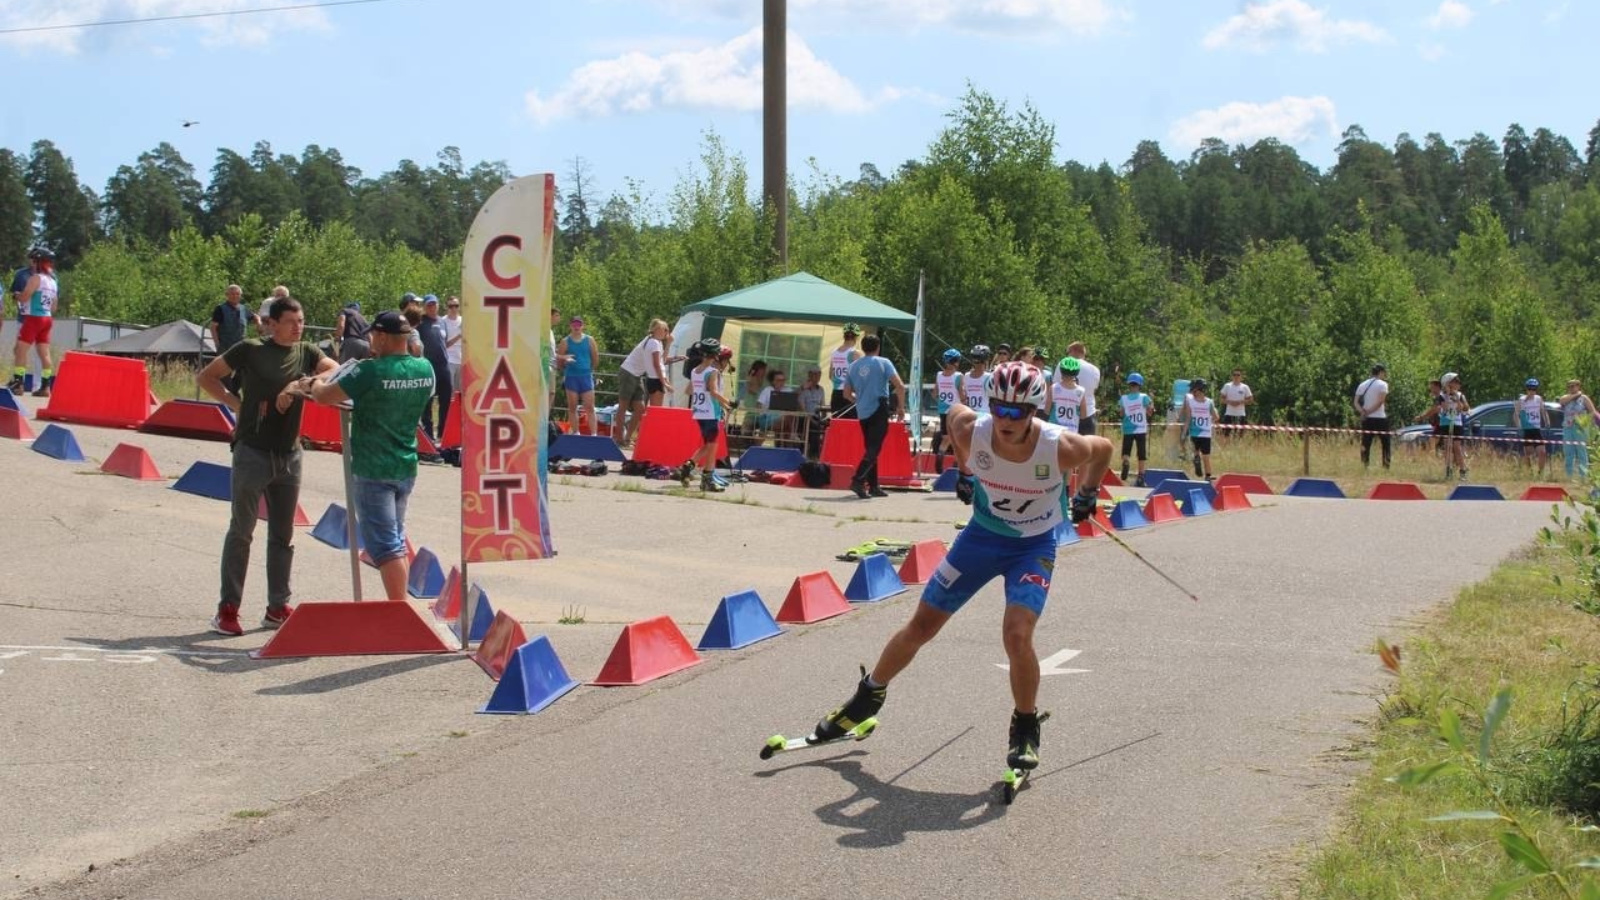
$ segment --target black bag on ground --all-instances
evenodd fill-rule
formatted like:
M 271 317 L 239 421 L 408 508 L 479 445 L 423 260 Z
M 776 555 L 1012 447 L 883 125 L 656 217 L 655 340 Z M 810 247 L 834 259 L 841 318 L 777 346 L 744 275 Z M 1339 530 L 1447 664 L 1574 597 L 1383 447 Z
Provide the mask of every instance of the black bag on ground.
M 802 463 L 798 471 L 802 483 L 811 488 L 824 488 L 828 486 L 831 480 L 831 472 L 828 465 L 817 461 L 807 461 Z

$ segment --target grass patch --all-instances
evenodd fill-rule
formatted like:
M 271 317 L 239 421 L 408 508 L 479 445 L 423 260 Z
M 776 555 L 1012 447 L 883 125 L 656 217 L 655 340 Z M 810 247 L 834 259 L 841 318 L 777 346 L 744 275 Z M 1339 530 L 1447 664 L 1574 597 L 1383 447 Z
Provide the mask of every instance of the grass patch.
M 573 605 L 571 606 L 563 606 L 561 614 L 557 621 L 557 624 L 566 625 L 577 625 L 585 623 L 585 612 L 584 608 Z
M 453 730 L 448 732 L 446 736 L 453 739 L 458 739 L 468 737 L 468 732 L 464 730 Z
M 211 400 L 199 392 L 196 381 L 197 369 L 190 363 L 174 361 L 148 363 L 147 367 L 150 378 L 150 390 L 163 402 L 174 399 L 197 400 Z
M 258 809 L 242 809 L 231 814 L 233 818 L 244 820 L 251 820 L 264 818 L 270 815 L 270 811 Z
M 1444 900 L 1486 896 L 1494 886 L 1528 873 L 1501 846 L 1504 821 L 1426 822 L 1452 812 L 1496 809 L 1496 802 L 1467 771 L 1445 774 L 1417 787 L 1401 787 L 1385 778 L 1451 756 L 1434 726 L 1444 712 L 1459 716 L 1469 752 L 1475 752 L 1491 697 L 1509 687 L 1512 698 L 1510 713 L 1495 733 L 1493 753 L 1485 770 L 1491 785 L 1546 856 L 1559 865 L 1600 854 L 1600 836 L 1577 828 L 1595 823 L 1573 808 L 1583 802 L 1570 780 L 1589 781 L 1582 767 L 1600 762 L 1592 703 L 1600 693 L 1600 622 L 1574 608 L 1576 589 L 1556 587 L 1551 576 L 1569 571 L 1573 565 L 1561 548 L 1541 547 L 1499 567 L 1487 580 L 1466 590 L 1404 645 L 1397 683 L 1382 703 L 1369 756 L 1372 770 L 1357 782 L 1332 839 L 1315 854 L 1297 897 L 1360 900 Z M 1520 897 L 1574 897 L 1546 878 L 1515 894 Z M 1586 744 L 1596 760 L 1581 758 Z

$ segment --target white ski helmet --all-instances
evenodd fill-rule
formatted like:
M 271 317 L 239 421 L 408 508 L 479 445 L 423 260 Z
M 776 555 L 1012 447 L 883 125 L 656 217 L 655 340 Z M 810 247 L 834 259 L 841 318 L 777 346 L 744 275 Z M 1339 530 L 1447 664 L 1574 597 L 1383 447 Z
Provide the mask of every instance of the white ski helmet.
M 998 366 L 988 378 L 986 384 L 986 392 L 989 399 L 1007 403 L 1028 404 L 1041 409 L 1047 404 L 1047 387 L 1043 374 L 1036 368 L 1020 361 L 1009 361 Z

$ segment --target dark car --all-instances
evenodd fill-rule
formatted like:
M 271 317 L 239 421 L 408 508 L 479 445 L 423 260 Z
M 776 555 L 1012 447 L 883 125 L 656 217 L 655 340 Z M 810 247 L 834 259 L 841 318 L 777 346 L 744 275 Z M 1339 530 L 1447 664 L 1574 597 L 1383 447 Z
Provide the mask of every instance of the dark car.
M 1471 409 L 1467 415 L 1466 433 L 1469 439 L 1485 439 L 1484 444 L 1497 451 L 1506 452 L 1520 450 L 1522 433 L 1517 414 L 1516 401 L 1502 400 L 1481 404 Z M 1545 405 L 1549 424 L 1542 430 L 1546 441 L 1558 442 L 1563 439 L 1563 414 L 1558 404 L 1546 400 Z M 1408 426 L 1395 432 L 1402 446 L 1420 447 L 1435 434 L 1431 425 Z M 1553 453 L 1561 453 L 1559 445 L 1548 448 Z

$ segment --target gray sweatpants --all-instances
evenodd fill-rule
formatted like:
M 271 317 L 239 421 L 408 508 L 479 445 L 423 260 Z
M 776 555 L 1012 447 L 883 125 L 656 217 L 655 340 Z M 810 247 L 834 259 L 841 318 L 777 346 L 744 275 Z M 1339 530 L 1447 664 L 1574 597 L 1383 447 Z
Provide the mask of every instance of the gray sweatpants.
M 222 552 L 220 606 L 237 606 L 241 604 L 260 498 L 266 497 L 268 538 L 266 554 L 268 609 L 276 612 L 290 603 L 290 581 L 293 553 L 294 520 L 301 480 L 302 451 L 297 448 L 287 453 L 270 453 L 239 444 L 234 448 L 231 475 L 232 513 Z

